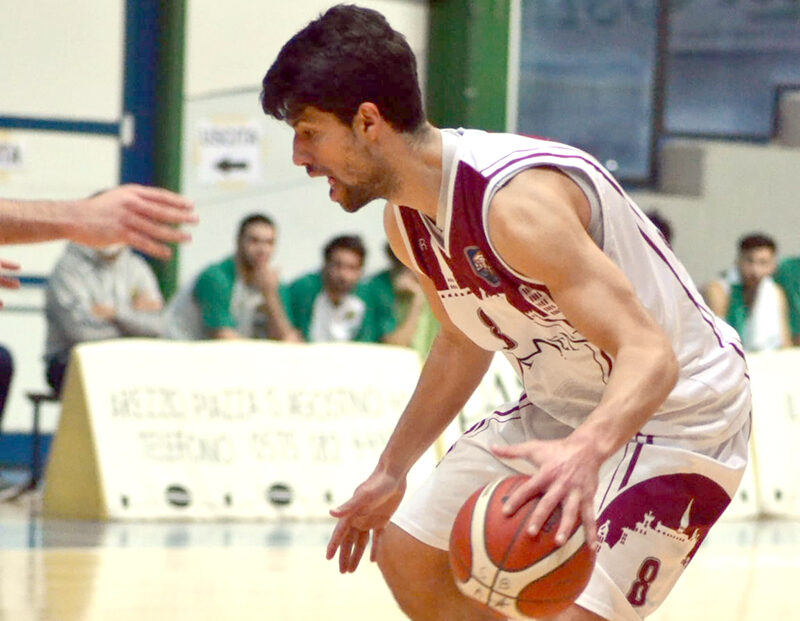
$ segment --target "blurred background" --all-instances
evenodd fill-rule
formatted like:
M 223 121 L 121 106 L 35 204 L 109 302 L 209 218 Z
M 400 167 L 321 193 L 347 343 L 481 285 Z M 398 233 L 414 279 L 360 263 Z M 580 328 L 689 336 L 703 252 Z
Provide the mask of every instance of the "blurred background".
M 800 254 L 800 3 L 796 0 L 363 0 L 359 3 L 384 13 L 394 28 L 404 33 L 416 55 L 429 117 L 438 127 L 472 127 L 542 136 L 584 148 L 614 173 L 645 212 L 656 210 L 671 224 L 673 248 L 699 286 L 710 281 L 735 263 L 737 240 L 748 231 L 764 231 L 777 241 L 780 258 Z M 194 201 L 200 218 L 191 243 L 179 248 L 170 262 L 151 262 L 167 300 L 206 265 L 231 253 L 239 220 L 255 211 L 272 215 L 279 234 L 276 258 L 283 279 L 289 280 L 320 266 L 322 246 L 335 234 L 360 234 L 367 244 L 366 274 L 386 268 L 381 207 L 374 204 L 351 216 L 329 201 L 326 181 L 310 178 L 291 162 L 291 130 L 262 114 L 259 102 L 260 81 L 284 42 L 332 3 L 325 0 L 70 0 L 0 1 L 0 196 L 11 198 L 77 198 L 126 182 L 160 185 L 184 194 Z M 22 263 L 22 289 L 1 291 L 0 341 L 15 353 L 15 374 L 0 436 L 0 467 L 26 467 L 31 451 L 31 404 L 24 393 L 44 387 L 44 286 L 66 242 L 1 247 L 1 257 Z M 44 449 L 59 421 L 57 404 L 44 404 Z M 797 542 L 795 530 L 781 540 Z

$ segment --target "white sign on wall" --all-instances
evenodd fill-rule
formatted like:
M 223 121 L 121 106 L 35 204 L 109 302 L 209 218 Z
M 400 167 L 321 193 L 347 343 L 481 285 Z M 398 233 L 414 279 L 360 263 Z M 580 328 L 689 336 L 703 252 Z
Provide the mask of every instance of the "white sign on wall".
M 262 179 L 263 126 L 260 120 L 254 119 L 231 120 L 227 121 L 205 119 L 198 122 L 196 133 L 196 143 L 198 155 L 198 179 L 201 184 L 217 184 L 229 182 L 245 183 L 249 185 L 259 183 Z

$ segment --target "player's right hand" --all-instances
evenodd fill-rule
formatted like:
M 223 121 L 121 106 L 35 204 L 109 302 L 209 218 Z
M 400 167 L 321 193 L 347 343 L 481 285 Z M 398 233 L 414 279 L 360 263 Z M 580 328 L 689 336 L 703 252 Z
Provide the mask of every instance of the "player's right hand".
M 592 548 L 597 540 L 594 501 L 598 484 L 598 473 L 604 459 L 592 438 L 587 438 L 585 433 L 574 431 L 568 437 L 552 440 L 531 439 L 518 444 L 493 446 L 491 450 L 495 456 L 506 459 L 522 458 L 535 465 L 538 470 L 527 481 L 517 487 L 509 497 L 506 503 L 507 514 L 511 515 L 528 500 L 538 495 L 542 495 L 529 520 L 529 534 L 534 537 L 558 504 L 562 505 L 562 515 L 555 539 L 558 545 L 564 545 L 578 520 L 583 522 L 587 543 Z
M 354 572 L 358 565 L 369 542 L 370 532 L 372 533 L 372 545 L 370 560 L 375 561 L 380 537 L 390 518 L 399 505 L 405 492 L 406 486 L 405 478 L 397 478 L 377 468 L 368 479 L 358 486 L 351 498 L 343 504 L 329 513 L 338 521 L 327 547 L 326 558 L 330 561 L 339 551 L 339 569 L 341 573 Z

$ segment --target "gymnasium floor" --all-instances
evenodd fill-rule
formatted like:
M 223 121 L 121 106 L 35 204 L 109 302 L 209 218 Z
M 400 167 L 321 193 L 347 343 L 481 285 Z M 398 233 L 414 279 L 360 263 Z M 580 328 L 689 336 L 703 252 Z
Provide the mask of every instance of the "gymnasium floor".
M 278 524 L 246 522 L 212 523 L 107 523 L 47 521 L 38 518 L 39 494 L 29 493 L 0 505 L 0 621 L 324 621 L 392 621 L 404 619 L 383 585 L 376 567 L 366 562 L 355 574 L 339 576 L 335 563 L 323 560 L 331 522 Z M 791 595 L 800 582 L 800 521 L 725 522 L 716 526 L 666 605 L 649 619 L 657 621 L 800 621 L 800 614 Z

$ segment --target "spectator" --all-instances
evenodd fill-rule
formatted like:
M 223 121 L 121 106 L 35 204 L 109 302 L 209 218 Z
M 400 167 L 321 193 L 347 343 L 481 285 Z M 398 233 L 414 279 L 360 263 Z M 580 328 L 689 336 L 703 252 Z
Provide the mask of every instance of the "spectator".
M 294 281 L 289 287 L 289 315 L 294 325 L 302 334 L 305 340 L 311 342 L 346 341 L 375 341 L 374 335 L 370 334 L 369 323 L 364 321 L 367 309 L 363 287 L 358 286 L 362 276 L 366 250 L 360 237 L 353 235 L 344 235 L 332 239 L 323 250 L 324 264 L 321 271 L 305 275 Z
M 252 214 L 241 221 L 237 234 L 235 254 L 205 269 L 193 280 L 191 285 L 178 292 L 166 310 L 164 337 L 183 340 L 254 338 L 295 341 L 301 339 L 288 320 L 282 297 L 283 293 L 277 270 L 271 263 L 276 243 L 277 233 L 274 221 L 264 214 Z
M 776 270 L 776 245 L 773 239 L 763 234 L 748 234 L 740 239 L 737 266 L 721 278 L 710 283 L 706 288 L 704 294 L 711 310 L 731 324 L 738 331 L 746 350 L 755 351 L 781 348 L 791 344 L 786 296 L 780 286 L 776 284 L 772 277 Z
M 197 218 L 189 201 L 179 195 L 163 189 L 129 184 L 111 189 L 81 200 L 32 200 L 0 199 L 0 244 L 39 242 L 62 238 L 97 246 L 126 242 L 151 255 L 165 259 L 171 257 L 172 251 L 167 244 L 188 241 L 190 236 L 173 225 L 196 222 Z M 13 373 L 13 359 L 6 347 L 0 346 L 0 423 L 1 425 Z M 0 273 L 0 288 L 18 289 L 19 282 L 14 273 L 20 269 L 17 263 L 0 259 L 0 270 L 10 270 L 12 274 Z M 0 475 L 0 498 L 12 497 L 22 489 Z
M 412 347 L 424 358 L 427 354 L 438 329 L 438 325 L 431 311 L 419 282 L 412 272 L 398 260 L 387 243 L 385 249 L 391 264 L 389 268 L 374 275 L 365 282 L 364 288 L 368 303 L 368 318 L 373 338 L 377 342 Z
M 161 329 L 161 314 L 163 299 L 155 277 L 148 263 L 125 245 L 115 244 L 96 249 L 70 242 L 56 266 L 46 289 L 45 312 L 47 323 L 47 333 L 45 359 L 47 383 L 60 395 L 71 349 L 74 345 L 84 342 L 124 337 L 147 336 L 158 336 Z
M 782 287 L 787 298 L 789 311 L 790 329 L 792 336 L 792 343 L 797 346 L 800 346 L 800 256 L 793 256 L 785 259 L 781 262 L 774 277 L 776 282 Z

